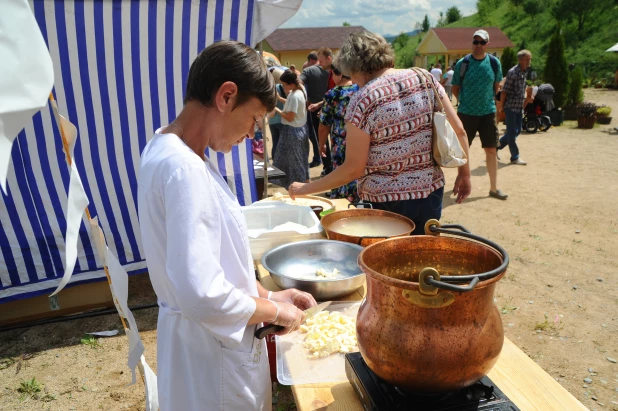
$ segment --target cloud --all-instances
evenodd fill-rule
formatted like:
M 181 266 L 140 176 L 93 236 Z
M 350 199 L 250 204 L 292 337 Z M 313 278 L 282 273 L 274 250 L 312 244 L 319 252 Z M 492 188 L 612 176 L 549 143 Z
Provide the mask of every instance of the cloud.
M 362 25 L 367 29 L 384 35 L 395 34 L 414 30 L 415 24 L 423 20 L 425 13 L 429 16 L 431 23 L 435 24 L 439 16 L 440 11 L 444 12 L 456 3 L 452 0 L 304 0 L 298 13 L 281 27 L 312 27 L 339 26 L 346 22 L 352 25 Z M 461 11 L 463 15 L 469 15 L 476 12 L 476 0 L 460 0 L 457 6 Z

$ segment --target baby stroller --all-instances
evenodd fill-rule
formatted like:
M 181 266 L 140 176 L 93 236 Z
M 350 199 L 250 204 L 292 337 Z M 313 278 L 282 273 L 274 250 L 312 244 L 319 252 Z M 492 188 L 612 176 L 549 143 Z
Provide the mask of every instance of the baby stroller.
M 524 110 L 523 127 L 526 132 L 531 133 L 535 133 L 539 130 L 546 132 L 552 125 L 550 117 L 542 114 L 555 108 L 553 101 L 553 95 L 555 91 L 551 84 L 541 84 L 538 88 L 535 96 L 533 102 L 527 105 Z

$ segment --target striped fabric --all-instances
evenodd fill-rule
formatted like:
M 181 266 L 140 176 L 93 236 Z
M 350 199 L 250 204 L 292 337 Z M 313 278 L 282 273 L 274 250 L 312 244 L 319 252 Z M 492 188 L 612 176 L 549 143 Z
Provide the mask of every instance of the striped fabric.
M 92 217 L 98 215 L 110 249 L 129 273 L 143 272 L 146 268 L 137 217 L 137 175 L 140 153 L 155 129 L 172 121 L 182 108 L 185 85 L 190 65 L 199 51 L 218 39 L 235 39 L 251 44 L 254 0 L 29 0 L 52 57 L 55 75 L 54 95 L 62 113 L 79 129 L 79 136 L 75 149 L 75 160 L 88 198 Z M 62 149 L 62 142 L 53 113 L 49 107 L 36 114 L 14 142 L 7 183 L 8 193 L 0 202 L 0 303 L 50 292 L 56 287 L 63 273 L 65 249 L 66 209 L 69 172 Z M 247 141 L 227 155 L 208 151 L 243 206 L 257 199 L 252 162 L 251 143 Z M 95 281 L 105 276 L 91 239 L 89 224 L 85 220 L 81 227 L 77 262 L 71 284 Z

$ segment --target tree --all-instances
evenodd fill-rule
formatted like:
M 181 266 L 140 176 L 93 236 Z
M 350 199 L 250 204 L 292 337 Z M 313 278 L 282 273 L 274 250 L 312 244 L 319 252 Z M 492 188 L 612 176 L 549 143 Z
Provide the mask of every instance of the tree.
M 426 14 L 422 23 L 422 31 L 424 32 L 428 32 L 430 28 L 430 24 L 429 19 L 427 14 Z
M 589 0 L 585 1 L 581 0 L 556 0 L 551 11 L 557 21 L 572 21 L 574 18 L 577 24 L 577 29 L 580 39 L 583 37 L 585 25 L 589 18 L 597 9 L 602 9 L 611 5 L 608 0 Z
M 448 8 L 446 14 L 446 24 L 450 24 L 457 21 L 461 19 L 462 17 L 461 11 L 455 6 L 451 6 L 453 7 Z
M 544 72 L 544 81 L 551 84 L 555 88 L 554 101 L 557 107 L 561 107 L 565 105 L 567 101 L 569 86 L 569 74 L 565 54 L 565 46 L 563 34 L 559 24 L 556 27 L 555 32 L 551 38 L 548 46 L 547 61 Z
M 519 46 L 518 51 L 520 51 L 526 49 L 527 49 L 527 43 L 525 39 L 523 39 Z
M 443 12 L 439 12 L 439 16 L 440 16 L 437 22 L 436 27 L 442 27 L 446 25 L 446 20 Z
M 484 25 L 489 23 L 489 16 L 491 12 L 494 9 L 492 0 L 477 0 L 477 11 L 479 19 L 481 24 Z
M 567 102 L 570 104 L 575 104 L 583 102 L 583 73 L 581 67 L 576 67 L 571 73 L 571 79 L 569 89 Z
M 405 47 L 408 41 L 409 37 L 407 34 L 402 32 L 394 39 L 393 43 L 393 47 L 397 50 L 402 48 Z
M 536 15 L 540 13 L 542 9 L 541 3 L 537 0 L 524 0 L 522 7 L 524 12 L 531 17 L 532 20 L 534 20 Z
M 508 47 L 506 47 L 503 51 L 503 53 L 500 59 L 502 68 L 503 69 L 503 73 L 505 73 L 511 68 L 518 64 L 518 62 L 517 57 L 515 52 L 512 48 Z
M 348 22 L 343 22 L 343 26 L 346 27 L 348 27 L 352 25 Z

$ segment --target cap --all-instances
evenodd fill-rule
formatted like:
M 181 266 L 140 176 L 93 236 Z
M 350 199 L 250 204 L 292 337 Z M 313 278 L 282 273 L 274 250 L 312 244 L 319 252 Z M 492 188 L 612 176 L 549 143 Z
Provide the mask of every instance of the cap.
M 473 38 L 477 36 L 481 37 L 484 40 L 488 42 L 489 40 L 489 35 L 487 31 L 480 29 L 481 30 L 477 30 L 473 35 Z

